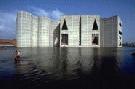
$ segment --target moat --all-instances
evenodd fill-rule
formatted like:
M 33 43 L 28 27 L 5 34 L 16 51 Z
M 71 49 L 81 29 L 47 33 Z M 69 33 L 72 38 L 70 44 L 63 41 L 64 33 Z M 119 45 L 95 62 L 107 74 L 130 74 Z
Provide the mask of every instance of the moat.
M 3 89 L 135 89 L 135 57 L 130 54 L 135 51 L 135 48 L 18 48 L 21 52 L 21 57 L 20 61 L 16 62 L 14 61 L 16 48 L 14 47 L 1 47 L 0 50 L 0 88 Z

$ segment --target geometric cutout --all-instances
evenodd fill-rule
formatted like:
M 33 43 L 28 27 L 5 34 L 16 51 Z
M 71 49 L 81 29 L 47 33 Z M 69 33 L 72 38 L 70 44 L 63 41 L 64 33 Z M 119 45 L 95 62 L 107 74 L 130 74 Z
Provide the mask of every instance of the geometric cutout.
M 93 30 L 98 30 L 98 26 L 96 20 L 96 18 L 93 24 Z
M 63 22 L 62 30 L 68 30 L 66 23 L 66 20 L 64 18 L 64 24 Z

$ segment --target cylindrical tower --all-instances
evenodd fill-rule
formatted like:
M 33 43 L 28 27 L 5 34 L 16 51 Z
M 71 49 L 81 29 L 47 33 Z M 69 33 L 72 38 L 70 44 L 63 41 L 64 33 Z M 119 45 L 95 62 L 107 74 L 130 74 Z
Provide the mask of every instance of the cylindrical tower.
M 38 47 L 49 47 L 49 35 L 50 23 L 51 23 L 50 19 L 44 16 L 42 16 L 38 18 Z
M 16 24 L 16 35 L 17 47 L 31 47 L 31 21 L 32 17 L 31 13 L 25 12 L 26 11 L 21 11 L 17 13 L 17 17 L 16 22 L 17 26 Z
M 31 37 L 32 35 L 31 40 L 32 44 L 30 45 L 33 47 L 37 47 L 37 43 L 38 31 L 38 17 L 36 16 L 32 16 L 32 20 L 31 29 Z

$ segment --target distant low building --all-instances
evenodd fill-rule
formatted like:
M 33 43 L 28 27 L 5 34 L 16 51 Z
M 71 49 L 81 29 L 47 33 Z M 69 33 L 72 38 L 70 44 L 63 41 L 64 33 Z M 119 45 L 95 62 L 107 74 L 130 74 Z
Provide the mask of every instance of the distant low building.
M 21 12 L 18 12 L 16 22 L 16 33 L 17 47 L 56 47 L 54 46 L 61 47 L 122 47 L 122 23 L 119 17 L 118 16 L 114 16 L 109 18 L 101 18 L 100 16 L 96 15 L 67 15 L 61 16 L 60 20 L 56 21 L 54 21 L 49 18 L 45 16 L 35 16 L 28 12 L 23 11 L 19 11 Z

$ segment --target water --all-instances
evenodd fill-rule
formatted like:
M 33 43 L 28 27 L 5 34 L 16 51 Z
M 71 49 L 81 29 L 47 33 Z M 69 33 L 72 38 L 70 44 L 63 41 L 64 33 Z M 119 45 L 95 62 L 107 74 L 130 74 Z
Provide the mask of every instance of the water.
M 12 47 L 8 47 L 2 48 L 1 46 L 0 51 L 0 89 L 135 89 L 135 57 L 130 54 L 134 51 L 135 51 L 135 48 L 20 48 L 21 52 L 22 52 L 21 61 L 17 62 L 14 61 L 16 48 Z

